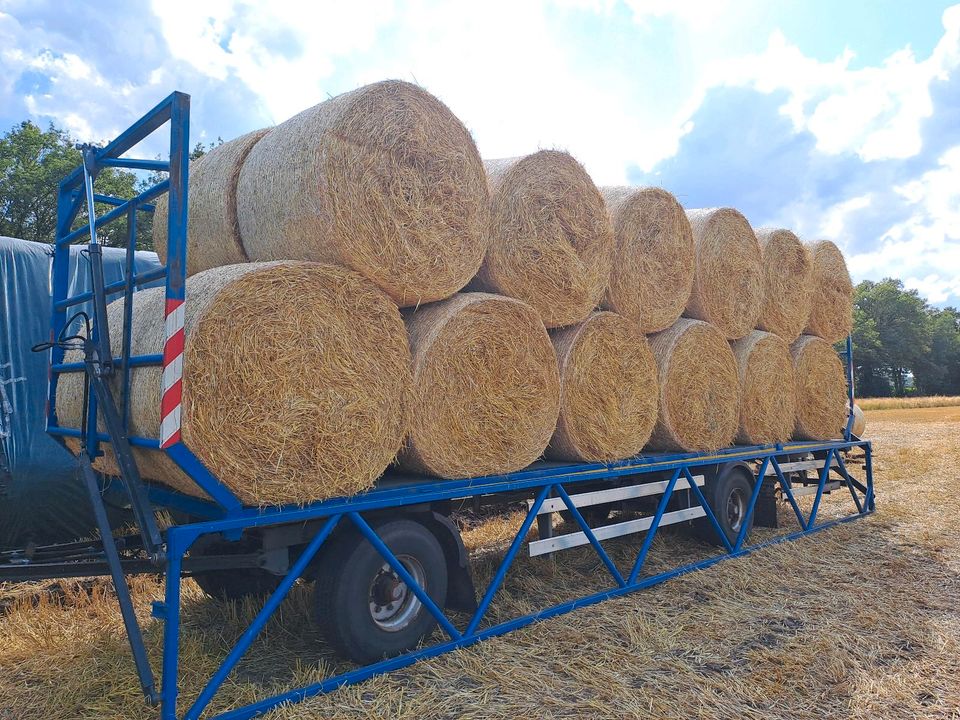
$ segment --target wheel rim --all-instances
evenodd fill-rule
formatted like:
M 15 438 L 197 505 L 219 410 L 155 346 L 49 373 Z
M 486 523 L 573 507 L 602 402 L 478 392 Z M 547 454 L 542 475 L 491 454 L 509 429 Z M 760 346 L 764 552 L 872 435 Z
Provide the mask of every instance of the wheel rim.
M 419 614 L 422 604 L 416 596 L 388 564 L 384 563 L 378 571 L 370 585 L 368 600 L 370 615 L 376 625 L 387 632 L 398 632 L 407 627 Z M 425 571 L 419 560 L 412 556 L 400 554 L 396 557 L 418 585 L 425 587 Z
M 728 497 L 727 504 L 727 518 L 729 527 L 735 532 L 739 532 L 745 512 L 746 506 L 746 498 L 741 488 L 735 488 Z

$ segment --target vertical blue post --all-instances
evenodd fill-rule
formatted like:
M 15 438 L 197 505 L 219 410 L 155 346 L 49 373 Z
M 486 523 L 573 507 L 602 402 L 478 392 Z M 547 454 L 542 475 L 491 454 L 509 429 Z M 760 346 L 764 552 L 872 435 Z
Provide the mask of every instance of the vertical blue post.
M 852 336 L 848 335 L 846 341 L 846 370 L 848 386 L 848 396 L 849 410 L 847 422 L 844 433 L 844 440 L 850 441 L 852 433 L 852 428 L 854 421 L 854 410 L 853 412 L 855 394 L 854 389 L 853 355 Z
M 189 124 L 190 96 L 175 91 L 172 97 L 169 183 L 168 214 L 166 300 L 183 300 L 185 292 L 187 241 L 187 202 L 189 166 Z M 164 218 L 154 219 L 162 222 Z
M 69 274 L 69 246 L 55 241 L 52 269 L 51 330 L 49 341 L 53 343 L 63 330 L 66 322 L 66 309 L 58 309 L 58 303 L 66 299 Z M 56 240 L 59 240 L 68 233 L 77 208 L 69 189 L 62 184 L 59 188 L 57 206 L 57 225 Z M 49 374 L 47 418 L 47 427 L 58 426 L 56 415 L 56 391 L 59 375 L 50 369 Z M 50 352 L 51 367 L 63 362 L 64 352 L 63 348 L 53 347 Z
M 174 528 L 168 531 L 168 557 L 165 584 L 163 650 L 161 688 L 161 720 L 177 720 L 176 712 L 178 689 L 179 638 L 180 626 L 180 601 L 182 558 L 184 551 L 175 540 L 178 536 Z
M 124 315 L 123 319 L 121 361 L 122 382 L 121 386 L 122 418 L 122 425 L 125 433 L 129 432 L 128 424 L 130 407 L 130 369 L 129 360 L 131 352 L 132 338 L 132 322 L 133 304 L 132 299 L 135 288 L 134 281 L 137 226 L 137 207 L 132 205 L 127 214 L 127 243 L 125 261 Z
M 864 446 L 865 450 L 865 468 L 867 492 L 864 504 L 868 512 L 873 512 L 875 509 L 874 492 L 872 462 L 872 445 L 869 443 Z

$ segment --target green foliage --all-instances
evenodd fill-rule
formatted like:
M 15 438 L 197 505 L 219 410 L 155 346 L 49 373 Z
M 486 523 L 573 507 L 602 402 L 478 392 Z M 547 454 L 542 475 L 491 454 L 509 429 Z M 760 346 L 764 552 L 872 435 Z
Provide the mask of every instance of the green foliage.
M 858 394 L 865 396 L 905 395 L 912 392 L 924 394 L 960 394 L 960 315 L 953 307 L 941 310 L 929 306 L 916 290 L 905 290 L 901 281 L 887 278 L 879 282 L 865 281 L 858 285 L 855 292 L 854 325 L 853 336 L 856 379 Z
M 67 133 L 51 124 L 45 132 L 31 121 L 24 121 L 0 137 L 0 235 L 41 242 L 52 243 L 55 237 L 57 217 L 57 195 L 59 182 L 74 169 L 82 164 L 82 153 Z M 164 172 L 144 176 L 108 167 L 98 175 L 95 184 L 96 193 L 128 199 L 167 176 Z M 126 241 L 127 219 L 121 218 L 98 231 L 101 241 L 110 246 L 120 246 Z M 152 249 L 152 215 L 140 212 L 137 219 L 137 249 Z M 190 154 L 191 160 L 197 159 L 224 140 L 218 138 L 215 144 L 197 143 Z M 87 205 L 83 202 L 72 229 L 87 225 Z M 95 202 L 95 212 L 99 216 L 111 210 L 112 206 Z

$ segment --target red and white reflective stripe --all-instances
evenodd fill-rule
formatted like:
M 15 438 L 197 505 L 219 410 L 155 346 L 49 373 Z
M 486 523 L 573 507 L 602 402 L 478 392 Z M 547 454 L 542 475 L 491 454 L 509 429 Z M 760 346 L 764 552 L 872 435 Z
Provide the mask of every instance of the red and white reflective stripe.
M 166 448 L 180 441 L 181 431 L 182 370 L 184 343 L 184 300 L 167 299 L 165 310 L 165 333 L 166 337 L 163 354 L 162 391 L 161 401 L 160 446 Z

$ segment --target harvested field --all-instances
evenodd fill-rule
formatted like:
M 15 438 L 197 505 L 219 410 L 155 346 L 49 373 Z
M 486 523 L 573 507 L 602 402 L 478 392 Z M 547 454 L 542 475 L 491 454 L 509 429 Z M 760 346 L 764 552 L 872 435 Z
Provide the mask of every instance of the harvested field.
M 563 718 L 957 718 L 960 714 L 960 535 L 956 532 L 954 499 L 940 489 L 953 480 L 960 453 L 954 438 L 960 425 L 960 407 L 868 411 L 868 435 L 875 440 L 878 515 L 788 543 L 621 598 L 587 608 L 266 716 L 271 720 L 327 718 L 508 718 L 529 716 Z M 9 586 L 0 591 L 7 610 L 0 620 L 0 716 L 28 720 L 157 717 L 141 700 L 109 583 L 71 583 Z M 303 684 L 331 670 L 331 663 L 307 618 L 310 593 L 300 587 L 214 702 L 219 710 L 293 682 Z M 492 609 L 495 617 L 562 600 L 602 582 L 604 569 L 588 547 L 550 559 L 523 560 L 509 576 Z M 224 606 L 202 597 L 192 583 L 186 583 L 183 700 L 191 698 L 255 610 L 247 604 Z M 518 519 L 507 514 L 469 527 L 464 534 L 479 579 L 488 578 Z M 653 545 L 651 570 L 710 553 L 702 545 L 666 531 Z M 162 625 L 149 617 L 149 601 L 160 596 L 160 584 L 147 578 L 136 581 L 135 592 L 152 659 L 158 662 Z M 619 563 L 635 552 L 638 539 L 608 543 Z M 835 494 L 824 500 L 823 513 L 849 510 L 849 499 Z
M 857 404 L 864 410 L 902 409 L 917 408 L 928 408 L 960 406 L 960 396 L 923 396 L 925 397 L 885 398 L 857 398 Z

